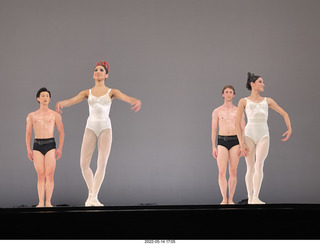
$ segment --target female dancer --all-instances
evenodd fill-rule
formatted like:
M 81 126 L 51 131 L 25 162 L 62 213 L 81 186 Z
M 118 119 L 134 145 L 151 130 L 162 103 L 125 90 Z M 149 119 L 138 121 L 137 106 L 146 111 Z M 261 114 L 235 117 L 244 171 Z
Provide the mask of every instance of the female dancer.
M 89 107 L 89 114 L 83 138 L 80 159 L 80 164 L 83 176 L 88 188 L 89 194 L 88 198 L 85 203 L 85 206 L 103 206 L 103 204 L 98 201 L 98 194 L 105 175 L 105 171 L 111 147 L 112 139 L 112 133 L 111 122 L 109 117 L 109 113 L 112 100 L 116 98 L 131 104 L 132 108 L 131 109 L 136 112 L 140 110 L 141 106 L 141 101 L 135 98 L 128 96 L 116 89 L 111 89 L 105 85 L 105 81 L 108 77 L 109 65 L 106 61 L 99 61 L 94 69 L 93 78 L 95 81 L 95 86 L 91 89 L 82 91 L 76 96 L 70 99 L 58 102 L 56 105 L 56 111 L 62 113 L 62 108 L 71 106 L 87 99 Z M 90 166 L 91 159 L 96 146 L 98 140 L 98 150 L 97 169 L 94 175 L 91 169 Z
M 245 178 L 248 195 L 248 204 L 266 204 L 258 198 L 263 178 L 263 166 L 269 150 L 269 131 L 267 123 L 268 113 L 268 107 L 269 107 L 281 114 L 285 121 L 288 130 L 282 135 L 286 137 L 281 140 L 286 142 L 290 137 L 292 133 L 292 130 L 289 116 L 274 100 L 270 98 L 263 97 L 259 94 L 264 91 L 264 83 L 262 77 L 249 73 L 246 86 L 248 90 L 251 90 L 251 94 L 248 98 L 243 98 L 239 101 L 236 120 L 237 134 L 240 144 L 241 152 L 245 157 L 247 166 L 247 170 Z M 245 109 L 247 117 L 247 124 L 245 128 L 244 138 L 242 138 L 240 123 L 242 114 Z

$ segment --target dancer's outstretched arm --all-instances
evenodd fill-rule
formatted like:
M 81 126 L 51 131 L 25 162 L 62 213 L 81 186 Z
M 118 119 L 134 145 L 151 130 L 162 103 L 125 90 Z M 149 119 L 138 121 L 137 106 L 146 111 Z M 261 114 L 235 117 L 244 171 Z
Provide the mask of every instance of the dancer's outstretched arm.
M 128 96 L 120 91 L 121 90 L 116 89 L 112 89 L 110 93 L 112 99 L 113 97 L 118 98 L 118 99 L 128 103 L 132 106 L 131 109 L 136 112 L 140 110 L 141 108 L 141 101 L 138 99 Z
M 88 97 L 89 93 L 89 90 L 83 90 L 85 91 L 81 91 L 79 94 L 72 98 L 65 100 L 57 102 L 56 107 L 56 112 L 61 113 L 62 113 L 62 109 L 65 107 L 68 107 L 76 104 L 79 103 Z

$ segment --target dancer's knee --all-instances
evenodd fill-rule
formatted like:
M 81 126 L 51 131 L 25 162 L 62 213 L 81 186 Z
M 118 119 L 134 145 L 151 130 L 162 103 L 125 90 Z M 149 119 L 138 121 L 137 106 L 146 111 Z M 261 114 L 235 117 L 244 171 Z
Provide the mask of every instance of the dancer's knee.
M 53 182 L 54 180 L 54 172 L 48 172 L 50 173 L 46 173 L 45 177 L 47 182 Z
M 90 160 L 82 159 L 81 157 L 80 162 L 80 166 L 82 170 L 86 170 L 89 169 L 90 164 Z
M 45 182 L 46 178 L 45 172 L 39 172 L 37 173 L 38 177 L 38 182 Z
M 255 165 L 255 171 L 261 173 L 263 173 L 263 169 L 264 161 L 257 161 Z
M 226 178 L 226 169 L 220 169 L 219 172 L 219 178 Z
M 236 178 L 237 176 L 237 168 L 232 168 L 229 170 L 229 174 L 230 178 Z
M 248 178 L 252 178 L 254 173 L 254 168 L 252 167 L 253 168 L 249 167 L 251 168 L 247 168 L 247 171 L 245 177 Z

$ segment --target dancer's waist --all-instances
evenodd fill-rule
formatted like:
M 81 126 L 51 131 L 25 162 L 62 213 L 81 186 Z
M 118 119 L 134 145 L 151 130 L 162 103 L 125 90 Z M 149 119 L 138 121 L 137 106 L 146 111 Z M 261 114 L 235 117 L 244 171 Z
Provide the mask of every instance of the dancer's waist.
M 93 115 L 89 115 L 88 120 L 92 120 L 103 121 L 110 121 L 110 117 L 108 116 L 101 116 Z
M 53 138 L 46 138 L 42 139 L 38 138 L 35 138 L 34 141 L 35 144 L 42 145 L 49 144 L 55 142 L 55 139 Z
M 238 140 L 238 139 L 237 135 L 229 136 L 224 136 L 218 135 L 218 139 L 226 141 L 237 140 Z

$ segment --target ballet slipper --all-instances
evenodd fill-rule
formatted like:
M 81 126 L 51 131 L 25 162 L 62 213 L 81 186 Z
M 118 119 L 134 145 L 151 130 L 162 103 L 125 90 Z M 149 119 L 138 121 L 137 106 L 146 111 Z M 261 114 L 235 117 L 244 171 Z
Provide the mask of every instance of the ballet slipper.
M 264 204 L 266 203 L 262 201 L 257 197 L 253 197 L 251 203 L 252 204 Z
M 94 198 L 91 198 L 91 202 L 92 206 L 105 206 L 103 204 L 99 202 L 99 201 L 96 197 L 92 197 Z

